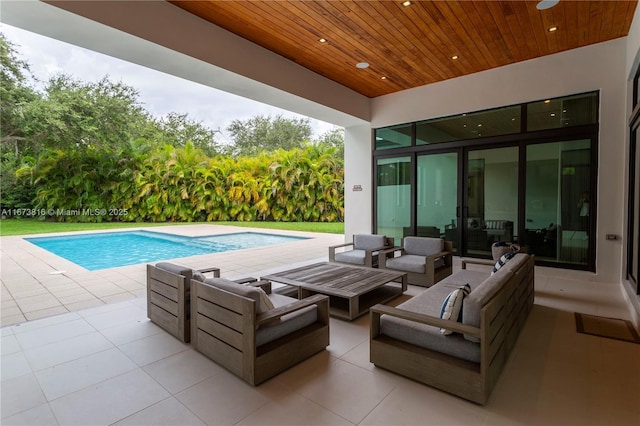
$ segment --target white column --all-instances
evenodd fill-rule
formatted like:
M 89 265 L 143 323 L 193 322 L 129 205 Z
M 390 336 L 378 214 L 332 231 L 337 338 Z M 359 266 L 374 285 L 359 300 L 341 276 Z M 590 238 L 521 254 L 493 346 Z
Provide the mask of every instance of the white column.
M 372 211 L 373 187 L 372 170 L 371 127 L 367 125 L 358 125 L 345 128 L 345 241 L 351 241 L 354 234 L 372 233 Z

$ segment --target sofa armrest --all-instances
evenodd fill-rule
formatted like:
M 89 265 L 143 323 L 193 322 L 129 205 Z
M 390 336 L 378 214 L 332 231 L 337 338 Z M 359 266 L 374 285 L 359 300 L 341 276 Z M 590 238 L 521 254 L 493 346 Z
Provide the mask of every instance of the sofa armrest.
M 281 306 L 263 313 L 256 315 L 256 325 L 260 325 L 274 320 L 291 313 L 309 306 L 316 305 L 318 308 L 318 319 L 322 322 L 328 322 L 328 318 L 329 296 L 317 294 L 312 296 Z
M 213 277 L 215 278 L 219 278 L 220 276 L 220 269 L 216 267 L 210 267 L 208 268 L 198 269 L 197 271 L 202 273 L 204 274 L 208 273 L 213 272 Z
M 461 262 L 461 269 L 466 269 L 467 264 L 471 264 L 489 266 L 494 266 L 496 262 L 491 260 L 481 259 L 462 259 Z
M 384 305 L 379 304 L 370 308 L 371 328 L 371 338 L 374 338 L 380 334 L 380 315 L 390 315 L 402 319 L 415 322 L 440 328 L 444 328 L 459 333 L 475 337 L 481 339 L 481 330 L 480 328 L 464 324 L 454 321 L 441 319 L 441 318 L 409 311 Z

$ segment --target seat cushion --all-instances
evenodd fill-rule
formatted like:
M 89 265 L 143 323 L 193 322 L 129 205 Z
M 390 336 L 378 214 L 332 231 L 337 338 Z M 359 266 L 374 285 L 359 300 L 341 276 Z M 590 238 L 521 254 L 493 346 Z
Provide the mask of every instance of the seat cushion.
M 256 344 L 258 347 L 310 325 L 317 321 L 317 307 L 313 305 L 283 316 L 277 321 L 271 322 L 260 326 L 256 332 Z M 298 301 L 297 299 L 282 295 L 272 293 L 268 297 L 276 308 L 282 306 Z
M 266 312 L 274 308 L 274 304 L 263 289 L 248 285 L 244 285 L 222 278 L 206 278 L 203 283 L 208 284 L 237 295 L 252 299 L 256 302 L 256 312 L 257 314 Z
M 405 237 L 403 241 L 403 246 L 407 254 L 422 256 L 429 256 L 443 251 L 444 247 L 444 242 L 441 238 L 419 237 Z
M 360 234 L 356 234 L 354 237 L 354 249 L 361 250 L 370 250 L 379 249 L 385 246 L 385 236 L 381 235 Z
M 380 322 L 380 329 L 382 334 L 411 344 L 473 362 L 480 363 L 480 345 L 465 339 L 462 335 L 455 333 L 449 336 L 442 335 L 439 327 L 431 326 L 397 318 L 387 315 L 382 315 Z M 443 301 L 451 291 L 460 286 L 441 282 L 409 300 L 399 305 L 398 308 L 439 318 Z
M 365 250 L 353 249 L 355 250 L 351 250 L 339 253 L 335 253 L 335 260 L 339 262 L 352 264 L 359 265 L 365 265 L 365 257 L 366 253 Z
M 386 268 L 408 272 L 425 274 L 426 261 L 424 256 L 406 254 L 398 257 L 391 258 L 386 261 Z M 437 268 L 444 266 L 444 259 L 441 258 L 434 261 L 434 267 Z

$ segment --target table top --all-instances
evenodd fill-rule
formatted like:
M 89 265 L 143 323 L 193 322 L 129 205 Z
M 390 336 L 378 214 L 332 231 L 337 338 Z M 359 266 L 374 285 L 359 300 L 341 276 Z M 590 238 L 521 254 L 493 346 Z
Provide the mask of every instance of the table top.
M 405 275 L 405 273 L 381 269 L 368 268 L 335 263 L 324 262 L 296 268 L 264 276 L 260 278 L 286 284 L 297 286 L 327 294 L 345 297 L 351 297 L 361 295 L 386 284 Z

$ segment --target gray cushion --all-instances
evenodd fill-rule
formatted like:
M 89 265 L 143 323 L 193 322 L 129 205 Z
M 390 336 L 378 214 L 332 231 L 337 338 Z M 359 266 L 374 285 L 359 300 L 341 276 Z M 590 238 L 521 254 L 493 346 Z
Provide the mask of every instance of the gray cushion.
M 382 334 L 386 335 L 405 342 L 453 356 L 462 359 L 478 363 L 480 362 L 480 345 L 464 339 L 462 335 L 456 333 L 449 336 L 442 335 L 439 327 L 430 326 L 392 317 L 388 315 L 382 315 L 380 325 Z M 403 303 L 397 307 L 412 312 L 422 313 L 435 317 L 439 317 L 443 301 L 450 292 L 457 287 L 452 288 L 451 284 L 439 284 Z
M 405 237 L 403 241 L 403 246 L 407 254 L 423 256 L 429 256 L 437 253 L 443 251 L 445 241 L 439 238 L 421 237 Z
M 316 322 L 317 320 L 317 307 L 315 306 L 309 306 L 289 314 L 282 316 L 279 321 L 273 322 L 260 326 L 256 332 L 256 345 L 259 346 L 273 341 L 279 338 L 301 329 Z M 269 297 L 275 307 L 283 306 L 297 301 L 297 299 L 278 294 L 271 294 Z
M 463 308 L 463 324 L 480 327 L 480 311 L 489 300 L 501 289 L 504 284 L 514 273 L 505 269 L 501 270 L 497 273 L 492 275 L 474 288 L 472 287 L 471 293 L 464 299 Z M 471 341 L 477 342 L 480 340 L 471 336 L 465 335 L 465 338 Z
M 269 298 L 265 291 L 258 287 L 254 287 L 249 285 L 242 285 L 232 281 L 222 278 L 206 278 L 204 283 L 208 284 L 237 295 L 253 299 L 256 303 L 256 313 L 264 313 L 274 308 L 273 302 Z
M 160 269 L 179 275 L 185 276 L 185 272 L 191 271 L 191 278 L 202 282 L 206 279 L 205 275 L 198 271 L 184 266 L 168 262 L 158 262 L 155 266 Z
M 363 250 L 359 250 L 355 249 L 344 252 L 339 253 L 335 253 L 335 260 L 339 262 L 348 263 L 358 265 L 365 265 L 365 256 L 366 252 Z
M 354 249 L 363 250 L 370 250 L 379 249 L 385 246 L 385 236 L 379 235 L 360 234 L 356 234 L 354 237 Z
M 395 258 L 391 258 L 386 261 L 386 268 L 408 272 L 419 273 L 425 274 L 426 261 L 424 256 L 406 254 Z M 444 266 L 444 259 L 441 258 L 434 261 L 434 267 L 437 268 Z

